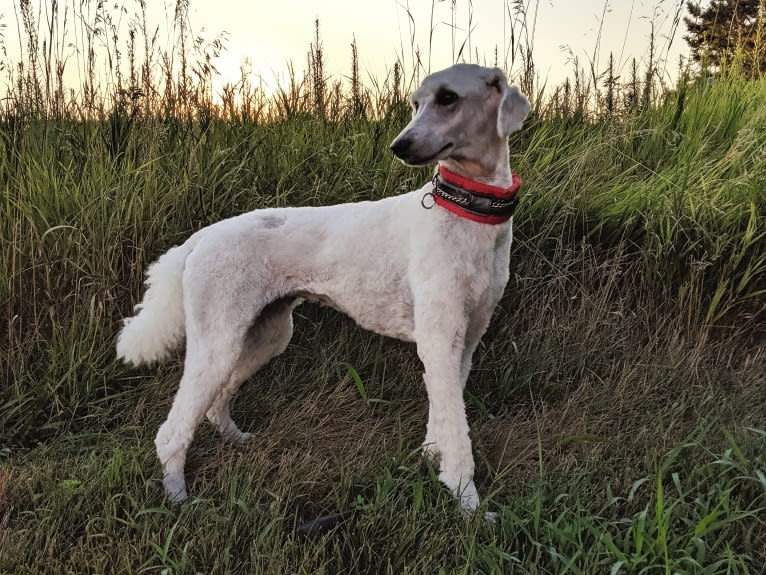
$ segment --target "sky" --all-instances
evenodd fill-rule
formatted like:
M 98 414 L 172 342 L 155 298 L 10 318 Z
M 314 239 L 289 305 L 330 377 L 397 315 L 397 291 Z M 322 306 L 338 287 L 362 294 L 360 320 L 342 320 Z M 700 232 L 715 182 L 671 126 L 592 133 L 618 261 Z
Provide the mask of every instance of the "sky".
M 510 0 L 459 0 L 453 1 L 407 0 L 348 1 L 344 0 L 284 0 L 278 4 L 261 0 L 234 1 L 220 2 L 228 7 L 222 10 L 213 3 L 192 2 L 190 20 L 203 24 L 209 32 L 226 30 L 229 36 L 228 54 L 219 67 L 223 76 L 238 77 L 241 60 L 247 57 L 254 71 L 267 79 L 285 70 L 285 62 L 292 61 L 297 69 L 305 66 L 306 52 L 314 34 L 314 22 L 318 17 L 328 71 L 335 75 L 349 75 L 351 56 L 350 43 L 356 41 L 362 74 L 381 77 L 399 57 L 411 71 L 413 62 L 412 45 L 420 47 L 421 59 L 426 70 L 436 71 L 455 62 L 458 49 L 468 37 L 470 7 L 470 53 L 467 42 L 463 54 L 476 63 L 494 64 L 497 48 L 501 65 L 511 60 L 505 54 L 510 44 L 513 4 Z M 627 75 L 633 56 L 640 61 L 648 59 L 649 36 L 653 19 L 657 32 L 657 48 L 669 60 L 668 74 L 676 75 L 678 55 L 687 53 L 681 22 L 669 47 L 669 37 L 679 5 L 679 1 L 637 0 L 526 0 L 534 58 L 540 79 L 553 85 L 562 81 L 572 71 L 572 56 L 577 56 L 584 67 L 595 57 L 598 69 L 605 69 L 611 49 L 620 69 Z M 596 51 L 599 32 L 601 49 Z
M 189 19 L 193 31 L 208 40 L 223 36 L 226 49 L 215 64 L 220 73 L 219 83 L 238 81 L 243 65 L 268 90 L 286 76 L 289 62 L 298 73 L 306 67 L 306 54 L 314 35 L 315 19 L 319 20 L 327 73 L 339 79 L 351 74 L 351 43 L 356 40 L 362 77 L 382 79 L 398 59 L 410 74 L 414 66 L 414 47 L 418 47 L 424 72 L 439 70 L 458 60 L 458 50 L 466 42 L 461 60 L 493 65 L 497 49 L 499 63 L 514 75 L 520 66 L 511 66 L 511 29 L 514 24 L 514 0 L 190 0 Z M 520 0 L 527 9 L 528 34 L 532 48 L 539 82 L 554 86 L 572 73 L 574 56 L 586 70 L 592 60 L 599 71 L 605 70 L 610 50 L 614 55 L 618 73 L 627 78 L 631 59 L 635 57 L 640 65 L 648 60 L 649 33 L 654 21 L 659 54 L 668 62 L 665 75 L 669 80 L 676 76 L 679 54 L 687 54 L 683 21 L 678 25 L 679 7 L 686 2 L 675 0 Z M 1 0 L 0 5 L 0 34 L 10 61 L 19 60 L 17 25 L 19 0 Z M 175 0 L 146 0 L 150 22 L 163 28 L 172 18 Z M 120 25 L 125 29 L 135 17 L 139 0 L 106 0 L 113 5 L 119 4 L 127 9 Z M 45 22 L 45 8 L 51 0 L 31 0 L 38 9 L 38 21 Z M 84 0 L 58 0 L 60 5 L 80 6 Z M 516 35 L 523 34 L 517 21 Z

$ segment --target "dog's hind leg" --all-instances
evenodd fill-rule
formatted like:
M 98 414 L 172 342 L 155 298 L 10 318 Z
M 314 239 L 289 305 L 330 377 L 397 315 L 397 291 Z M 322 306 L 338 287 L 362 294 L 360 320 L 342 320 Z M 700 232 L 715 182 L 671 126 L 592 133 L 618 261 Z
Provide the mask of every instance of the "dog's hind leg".
M 231 418 L 230 411 L 231 400 L 242 383 L 277 355 L 283 352 L 292 337 L 293 329 L 292 310 L 300 303 L 300 299 L 284 298 L 267 305 L 247 332 L 242 351 L 226 385 L 221 389 L 207 412 L 207 418 L 226 439 L 238 442 L 245 441 L 251 437 L 250 433 L 242 432 Z
M 197 428 L 216 399 L 224 390 L 231 379 L 242 353 L 251 318 L 258 317 L 261 306 L 257 295 L 247 300 L 237 299 L 235 294 L 242 293 L 247 286 L 234 283 L 220 283 L 215 280 L 222 275 L 214 266 L 218 259 L 211 264 L 209 254 L 203 252 L 198 258 L 207 269 L 202 273 L 203 266 L 193 260 L 194 254 L 188 259 L 184 279 L 184 301 L 187 345 L 183 375 L 167 419 L 159 429 L 155 442 L 158 456 L 163 467 L 163 483 L 167 496 L 176 502 L 186 499 L 184 471 L 187 452 Z M 241 276 L 242 281 L 248 280 L 247 276 Z
M 241 349 L 235 344 L 242 339 L 187 337 L 187 350 L 183 376 L 167 419 L 159 429 L 155 442 L 158 456 L 163 467 L 163 486 L 168 497 L 175 501 L 181 501 L 187 498 L 184 471 L 187 452 L 195 432 L 205 413 L 230 377 Z

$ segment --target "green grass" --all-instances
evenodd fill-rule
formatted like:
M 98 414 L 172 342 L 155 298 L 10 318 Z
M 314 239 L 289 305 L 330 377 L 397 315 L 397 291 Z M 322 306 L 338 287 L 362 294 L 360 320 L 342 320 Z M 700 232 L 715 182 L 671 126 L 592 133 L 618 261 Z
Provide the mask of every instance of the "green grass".
M 238 573 L 760 573 L 766 559 L 766 401 L 766 329 L 766 80 L 746 81 L 733 77 L 705 84 L 684 83 L 662 103 L 637 115 L 585 122 L 554 113 L 532 118 L 512 140 L 511 166 L 524 177 L 523 199 L 515 221 L 511 282 L 476 357 L 466 396 L 477 461 L 477 482 L 489 509 L 500 514 L 495 526 L 464 520 L 417 450 L 424 433 L 427 404 L 413 347 L 364 332 L 330 309 L 299 307 L 294 339 L 287 351 L 244 386 L 235 403 L 235 419 L 256 437 L 244 447 L 224 444 L 207 425 L 198 432 L 187 465 L 191 502 L 173 507 L 164 500 L 152 440 L 170 405 L 180 373 L 180 355 L 162 368 L 130 370 L 113 358 L 119 321 L 141 297 L 142 272 L 154 258 L 204 225 L 254 208 L 375 199 L 410 189 L 429 179 L 429 170 L 406 169 L 392 158 L 387 146 L 408 118 L 399 105 L 381 120 L 346 117 L 331 122 L 295 113 L 273 122 L 141 118 L 128 124 L 120 114 L 102 121 L 42 120 L 7 114 L 0 120 L 0 301 L 3 319 L 0 330 L 0 572 L 17 573 Z M 354 516 L 321 541 L 296 535 L 296 525 L 321 513 L 353 509 Z

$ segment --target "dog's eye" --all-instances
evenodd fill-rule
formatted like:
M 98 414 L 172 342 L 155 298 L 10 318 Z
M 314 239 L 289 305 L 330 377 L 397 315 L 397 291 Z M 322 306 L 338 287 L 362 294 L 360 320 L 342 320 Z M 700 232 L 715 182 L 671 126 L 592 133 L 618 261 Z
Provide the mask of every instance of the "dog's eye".
M 438 92 L 436 98 L 436 103 L 440 106 L 447 106 L 457 101 L 458 97 L 456 93 L 449 90 L 443 90 Z
M 413 111 L 417 112 L 418 108 L 419 108 L 419 104 L 417 101 L 413 100 L 411 102 L 411 106 L 413 110 Z

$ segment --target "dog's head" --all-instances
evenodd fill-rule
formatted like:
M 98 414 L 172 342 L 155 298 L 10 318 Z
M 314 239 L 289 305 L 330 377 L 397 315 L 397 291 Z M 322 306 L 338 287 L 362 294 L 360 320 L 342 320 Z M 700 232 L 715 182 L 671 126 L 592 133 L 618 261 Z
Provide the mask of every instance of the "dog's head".
M 410 98 L 413 111 L 412 120 L 390 145 L 394 154 L 405 163 L 411 165 L 422 165 L 452 157 L 478 161 L 491 149 L 505 144 L 510 133 L 519 129 L 530 108 L 527 98 L 514 86 L 509 86 L 504 73 L 498 68 L 487 68 L 469 64 L 458 64 L 428 76 Z

